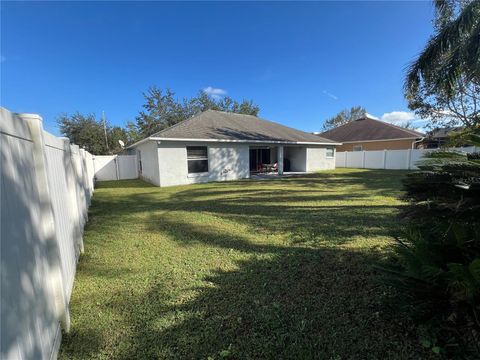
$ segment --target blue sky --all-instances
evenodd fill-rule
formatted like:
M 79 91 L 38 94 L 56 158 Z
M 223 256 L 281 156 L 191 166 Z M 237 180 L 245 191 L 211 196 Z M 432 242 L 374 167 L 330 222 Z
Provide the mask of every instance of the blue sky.
M 103 109 L 112 124 L 124 125 L 127 120 L 133 120 L 143 104 L 142 93 L 152 85 L 173 89 L 179 97 L 192 96 L 200 89 L 209 88 L 213 91 L 224 92 L 236 99 L 250 98 L 261 106 L 261 117 L 307 131 L 318 131 L 325 119 L 350 106 L 363 105 L 369 113 L 393 122 L 410 117 L 402 91 L 404 69 L 423 47 L 432 32 L 433 7 L 430 2 L 387 2 L 249 3 L 71 2 L 3 3 L 1 9 L 1 105 L 14 112 L 33 112 L 42 115 L 46 129 L 58 135 L 55 119 L 59 113 L 83 112 L 100 115 Z

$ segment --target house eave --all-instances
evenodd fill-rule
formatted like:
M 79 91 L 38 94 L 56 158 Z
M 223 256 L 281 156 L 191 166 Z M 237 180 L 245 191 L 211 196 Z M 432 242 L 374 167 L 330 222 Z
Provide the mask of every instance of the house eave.
M 201 142 L 224 143 L 244 143 L 273 144 L 296 145 L 327 145 L 336 146 L 343 144 L 339 142 L 304 142 L 268 140 L 244 140 L 222 139 L 211 139 L 179 138 L 171 138 L 153 137 L 149 137 L 148 140 L 157 141 L 165 141 L 188 142 Z
M 144 143 L 151 140 L 151 139 L 152 138 L 149 137 L 145 138 L 134 143 L 126 147 L 126 149 L 128 149 L 135 148 L 135 147 Z

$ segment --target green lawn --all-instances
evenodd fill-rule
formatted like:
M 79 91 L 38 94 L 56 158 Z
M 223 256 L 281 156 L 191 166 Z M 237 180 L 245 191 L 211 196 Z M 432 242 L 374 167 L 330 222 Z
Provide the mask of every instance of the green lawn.
M 381 301 L 387 290 L 379 282 L 372 265 L 386 255 L 398 222 L 395 215 L 399 206 L 400 182 L 405 172 L 350 169 L 338 170 L 289 179 L 227 182 L 165 188 L 156 188 L 138 180 L 100 183 L 95 193 L 85 234 L 85 252 L 80 259 L 71 304 L 72 330 L 63 339 L 60 358 L 69 359 L 97 358 L 108 359 L 198 359 L 331 359 L 414 358 L 425 357 L 411 324 L 387 312 Z

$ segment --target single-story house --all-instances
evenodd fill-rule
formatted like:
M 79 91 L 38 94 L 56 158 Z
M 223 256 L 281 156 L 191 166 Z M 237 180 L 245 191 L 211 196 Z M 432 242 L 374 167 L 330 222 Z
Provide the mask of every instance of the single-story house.
M 453 133 L 461 131 L 464 128 L 460 127 L 445 127 L 441 128 L 438 128 L 431 131 L 427 134 L 422 142 L 418 147 L 420 148 L 429 149 L 440 148 L 446 146 L 448 142 L 448 137 Z M 461 144 L 464 146 L 468 146 L 468 144 Z
M 337 151 L 391 150 L 410 149 L 415 148 L 418 143 L 425 137 L 425 134 L 409 129 L 404 128 L 382 121 L 367 117 L 363 117 L 325 132 L 319 133 L 316 135 L 343 143 L 337 147 Z
M 152 135 L 132 145 L 127 149 L 137 155 L 139 176 L 150 183 L 161 187 L 202 182 L 249 178 L 253 173 L 266 170 L 281 174 L 288 172 L 310 172 L 335 168 L 335 147 L 340 143 L 308 133 L 281 125 L 277 123 L 261 119 L 255 116 L 208 110 Z

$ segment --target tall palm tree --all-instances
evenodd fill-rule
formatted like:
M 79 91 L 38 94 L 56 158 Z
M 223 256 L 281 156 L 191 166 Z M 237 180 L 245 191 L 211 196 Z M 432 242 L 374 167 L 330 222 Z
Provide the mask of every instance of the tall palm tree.
M 457 81 L 461 76 L 465 76 L 467 80 L 476 82 L 480 81 L 480 0 L 433 0 L 437 13 L 437 34 L 430 39 L 425 48 L 414 62 L 408 68 L 405 85 L 407 95 L 417 91 L 422 82 L 431 83 L 448 92 L 452 92 Z

